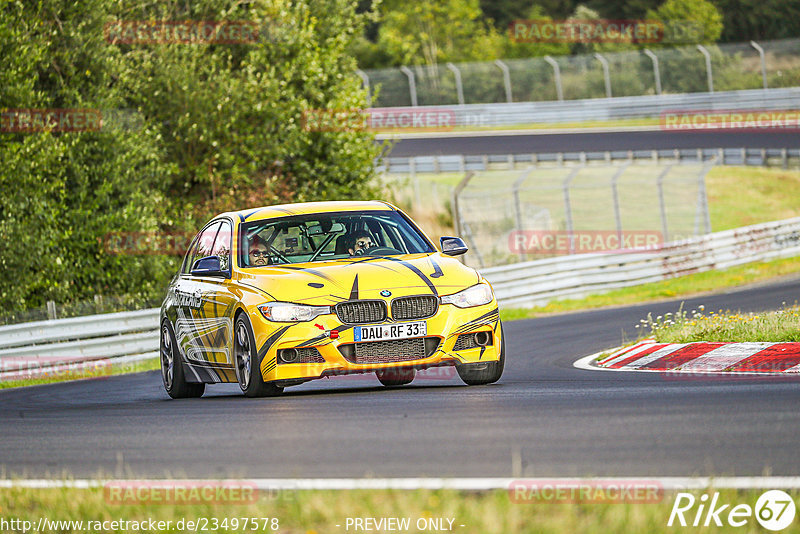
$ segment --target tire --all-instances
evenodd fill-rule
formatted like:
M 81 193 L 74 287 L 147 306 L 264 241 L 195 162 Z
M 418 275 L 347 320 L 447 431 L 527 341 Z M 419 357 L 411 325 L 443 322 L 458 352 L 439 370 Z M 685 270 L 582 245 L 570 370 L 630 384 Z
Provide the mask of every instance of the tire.
M 198 398 L 203 395 L 205 388 L 205 383 L 188 383 L 185 378 L 182 362 L 177 346 L 177 342 L 172 327 L 167 319 L 162 323 L 160 345 L 160 358 L 162 382 L 168 395 L 173 399 L 184 398 Z
M 462 381 L 469 385 L 481 385 L 494 383 L 501 378 L 504 369 L 505 357 L 505 337 L 503 332 L 502 323 L 500 325 L 501 338 L 500 355 L 498 361 L 485 364 L 465 364 L 457 365 L 456 369 Z M 476 369 L 477 366 L 484 367 Z
M 414 379 L 416 375 L 416 370 L 412 368 L 392 368 L 383 370 L 376 371 L 376 375 L 381 384 L 388 387 L 399 386 L 405 385 L 411 383 Z
M 246 397 L 260 397 L 277 396 L 283 392 L 283 388 L 271 383 L 265 383 L 260 370 L 261 362 L 258 353 L 250 321 L 245 313 L 240 313 L 235 322 L 233 339 L 236 376 L 240 387 Z

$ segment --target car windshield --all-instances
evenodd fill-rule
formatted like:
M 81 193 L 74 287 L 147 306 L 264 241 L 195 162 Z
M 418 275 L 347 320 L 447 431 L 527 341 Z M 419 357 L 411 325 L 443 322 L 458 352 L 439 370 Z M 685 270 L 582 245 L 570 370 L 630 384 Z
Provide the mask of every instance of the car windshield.
M 369 256 L 393 256 L 407 254 L 435 252 L 430 242 L 397 211 L 370 211 L 366 212 L 351 212 L 312 214 L 257 221 L 241 224 L 239 265 L 246 268 L 268 265 L 277 265 Z

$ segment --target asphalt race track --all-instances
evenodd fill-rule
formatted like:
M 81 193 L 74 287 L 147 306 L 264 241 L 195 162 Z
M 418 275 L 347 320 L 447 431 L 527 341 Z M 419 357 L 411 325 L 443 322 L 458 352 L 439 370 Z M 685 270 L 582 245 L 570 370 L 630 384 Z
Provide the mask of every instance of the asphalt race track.
M 412 138 L 396 140 L 389 156 L 398 157 L 459 154 L 468 155 L 483 155 L 560 152 L 642 150 L 708 148 L 795 148 L 800 146 L 800 136 L 797 132 L 761 131 L 670 132 L 657 130 L 641 131 L 575 132 L 565 133 L 517 132 L 507 135 L 494 134 L 462 136 L 461 135 Z
M 635 323 L 649 311 L 658 314 L 677 310 L 677 301 L 511 322 L 506 325 L 508 358 L 505 375 L 496 385 L 465 387 L 457 378 L 417 380 L 409 386 L 385 390 L 372 375 L 317 381 L 291 389 L 279 398 L 245 399 L 234 385 L 211 387 L 203 399 L 169 401 L 156 372 L 12 390 L 0 391 L 0 467 L 4 477 L 27 476 L 214 477 L 591 476 L 800 475 L 800 381 L 708 377 L 679 379 L 658 374 L 579 370 L 571 365 L 579 357 L 620 344 L 623 333 L 633 337 Z M 800 298 L 800 278 L 687 301 L 688 309 L 703 303 L 707 311 L 722 308 L 749 310 L 771 309 Z

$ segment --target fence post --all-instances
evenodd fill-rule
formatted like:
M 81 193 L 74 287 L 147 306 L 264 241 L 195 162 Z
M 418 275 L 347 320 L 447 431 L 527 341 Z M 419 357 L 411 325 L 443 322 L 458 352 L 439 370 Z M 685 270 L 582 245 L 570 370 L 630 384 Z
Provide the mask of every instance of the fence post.
M 643 51 L 651 60 L 653 64 L 656 94 L 659 95 L 663 92 L 662 91 L 660 73 L 658 58 L 653 52 L 645 48 Z
M 497 58 L 494 63 L 500 68 L 503 73 L 504 84 L 506 96 L 506 100 L 509 104 L 513 102 L 512 97 L 512 92 L 511 88 L 510 75 L 508 67 L 504 62 Z
M 707 75 L 707 81 L 709 92 L 712 93 L 714 92 L 713 85 L 713 78 L 711 61 L 711 57 L 709 51 L 703 46 L 697 43 L 696 48 L 704 55 L 705 59 Z
M 601 64 L 603 69 L 605 86 L 606 95 L 607 99 L 612 97 L 612 93 L 610 81 L 609 65 L 607 59 L 599 53 L 595 53 L 594 56 Z
M 574 250 L 574 232 L 570 199 L 569 192 L 569 187 L 573 179 L 583 167 L 579 166 L 571 171 L 565 179 L 562 185 L 565 207 L 567 231 L 569 242 L 569 253 L 572 254 Z
M 412 178 L 412 182 L 414 194 L 414 203 L 417 210 L 421 210 L 421 201 L 420 186 L 418 177 L 416 171 L 416 159 L 412 157 L 409 161 L 409 170 Z
M 710 213 L 708 207 L 708 202 L 705 184 L 705 180 L 706 176 L 717 163 L 716 155 L 705 164 L 698 176 L 698 204 L 695 217 L 695 228 L 694 232 L 697 236 L 701 217 L 704 228 L 704 234 L 711 233 Z
M 448 69 L 452 71 L 454 75 L 456 84 L 457 95 L 458 105 L 464 105 L 464 101 L 462 81 L 460 70 L 453 63 L 449 62 L 446 65 Z
M 512 190 L 513 197 L 514 199 L 515 215 L 517 231 L 521 233 L 524 229 L 522 223 L 522 212 L 519 194 L 519 190 L 522 184 L 527 178 L 533 170 L 533 168 L 526 169 L 528 170 L 523 171 L 519 178 L 513 183 Z M 520 250 L 519 255 L 520 261 L 525 261 L 525 254 Z
M 360 69 L 356 69 L 356 73 L 361 79 L 366 92 L 366 102 L 368 107 L 372 107 L 371 106 L 370 84 L 368 75 Z
M 416 89 L 415 76 L 413 72 L 409 68 L 405 66 L 401 66 L 400 70 L 407 76 L 408 80 L 412 107 L 417 107 L 417 93 Z
M 56 320 L 57 316 L 55 302 L 51 300 L 50 300 L 46 302 L 47 313 L 48 319 L 52 320 Z
M 767 73 L 766 66 L 765 53 L 763 48 L 755 41 L 751 40 L 750 45 L 759 53 L 761 65 L 763 86 L 763 89 L 768 89 Z
M 665 204 L 663 190 L 663 180 L 670 171 L 673 165 L 669 165 L 660 173 L 657 179 L 657 188 L 659 199 L 659 204 L 662 226 L 662 235 L 663 243 L 669 242 L 669 236 Z
M 557 95 L 558 101 L 563 101 L 563 91 L 559 64 L 550 56 L 544 56 L 544 60 L 550 64 L 553 68 Z
M 622 243 L 622 227 L 620 209 L 618 194 L 617 182 L 620 177 L 625 171 L 630 164 L 630 161 L 621 166 L 613 176 L 611 181 L 612 189 L 613 201 L 615 220 L 619 242 Z
M 452 195 L 452 204 L 454 227 L 457 236 L 460 236 L 462 227 L 460 211 L 458 199 L 460 194 L 475 174 L 473 171 L 469 171 L 454 189 Z

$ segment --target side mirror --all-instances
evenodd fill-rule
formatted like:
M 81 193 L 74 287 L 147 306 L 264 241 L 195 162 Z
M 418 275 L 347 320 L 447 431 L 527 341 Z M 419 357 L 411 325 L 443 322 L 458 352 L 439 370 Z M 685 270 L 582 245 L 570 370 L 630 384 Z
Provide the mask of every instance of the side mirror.
M 201 258 L 195 261 L 191 270 L 191 275 L 197 276 L 227 277 L 227 273 L 222 270 L 219 256 L 213 255 Z
M 440 244 L 443 255 L 454 256 L 461 255 L 467 252 L 468 248 L 463 240 L 458 237 L 444 236 L 440 238 Z

